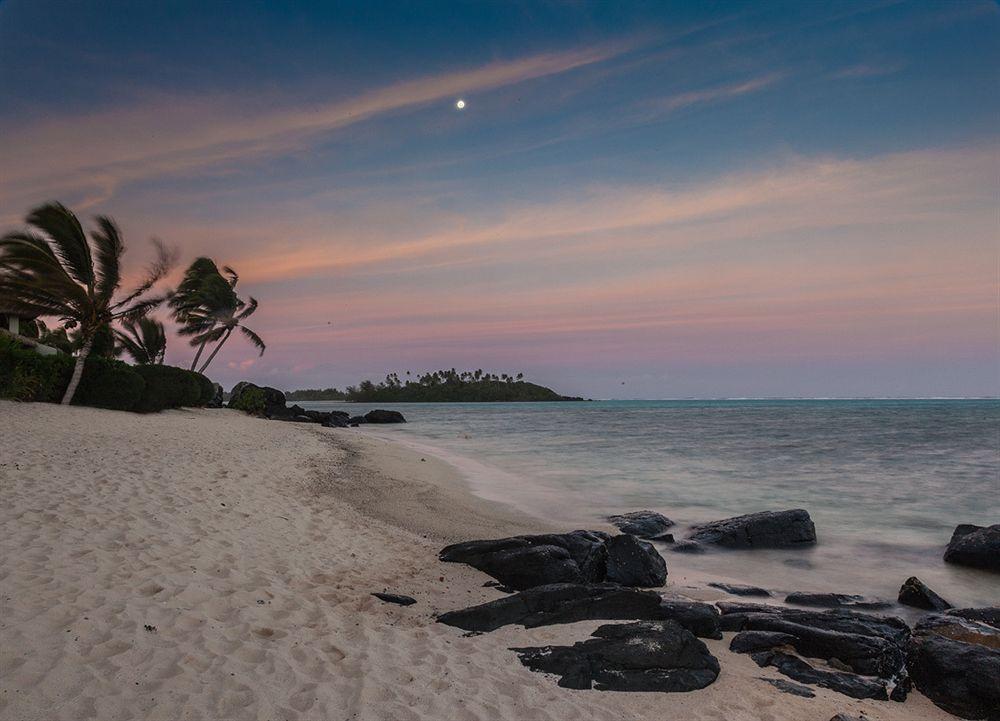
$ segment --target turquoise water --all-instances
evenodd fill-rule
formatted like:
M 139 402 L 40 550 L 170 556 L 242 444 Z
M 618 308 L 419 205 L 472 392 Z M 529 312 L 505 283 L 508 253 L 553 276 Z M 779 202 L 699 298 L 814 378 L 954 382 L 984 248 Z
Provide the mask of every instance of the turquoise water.
M 410 423 L 367 430 L 429 448 L 459 461 L 481 492 L 557 521 L 585 525 L 613 512 L 643 508 L 658 510 L 678 522 L 678 538 L 688 524 L 765 509 L 806 508 L 815 520 L 820 542 L 812 551 L 734 552 L 696 556 L 664 553 L 670 567 L 710 573 L 787 590 L 833 590 L 894 596 L 902 580 L 916 574 L 956 604 L 1000 601 L 1000 580 L 995 575 L 943 565 L 942 550 L 957 523 L 1000 523 L 1000 400 L 744 400 L 736 401 L 604 401 L 577 403 L 431 404 L 380 405 L 402 411 Z M 302 403 L 308 407 L 363 413 L 374 406 L 337 403 Z

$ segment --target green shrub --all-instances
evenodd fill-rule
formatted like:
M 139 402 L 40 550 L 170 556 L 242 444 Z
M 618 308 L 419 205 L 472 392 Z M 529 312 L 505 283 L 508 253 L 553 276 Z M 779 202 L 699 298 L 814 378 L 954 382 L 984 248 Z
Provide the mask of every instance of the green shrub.
M 142 376 L 136 372 L 134 367 L 121 361 L 100 357 L 88 357 L 86 361 L 81 379 L 73 398 L 72 404 L 118 410 L 134 410 L 145 389 L 146 384 Z
M 73 358 L 63 354 L 44 356 L 32 350 L 21 348 L 19 343 L 8 337 L 0 337 L 0 398 L 24 401 L 56 402 L 60 400 L 72 374 Z
M 194 376 L 199 384 L 200 390 L 199 400 L 195 405 L 202 407 L 208 405 L 213 399 L 215 395 L 215 388 L 213 382 L 203 374 L 189 370 Z
M 246 412 L 252 414 L 262 414 L 266 407 L 264 390 L 258 387 L 252 387 L 242 391 L 234 404 L 231 400 L 229 406 Z
M 202 392 L 202 387 L 194 372 L 170 366 L 160 365 L 137 365 L 132 368 L 146 381 L 145 389 L 134 409 L 139 412 L 156 412 L 164 409 L 199 405 Z

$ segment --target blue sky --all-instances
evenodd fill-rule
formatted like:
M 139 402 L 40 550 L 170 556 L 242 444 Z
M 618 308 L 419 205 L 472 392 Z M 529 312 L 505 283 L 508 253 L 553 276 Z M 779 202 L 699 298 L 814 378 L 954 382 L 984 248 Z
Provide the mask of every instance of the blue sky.
M 212 370 L 227 385 L 245 377 L 285 387 L 339 385 L 396 371 L 455 366 L 517 371 L 582 395 L 634 397 L 789 395 L 975 395 L 1000 393 L 997 225 L 1000 13 L 994 2 L 626 3 L 83 3 L 6 0 L 0 10 L 0 220 L 11 227 L 36 203 L 57 197 L 86 215 L 110 212 L 130 236 L 134 263 L 142 264 L 145 238 L 154 234 L 182 247 L 185 261 L 206 253 L 241 271 L 241 287 L 262 302 L 253 327 L 270 343 L 263 358 L 233 341 Z M 167 358 L 180 364 L 191 352 L 174 339 Z

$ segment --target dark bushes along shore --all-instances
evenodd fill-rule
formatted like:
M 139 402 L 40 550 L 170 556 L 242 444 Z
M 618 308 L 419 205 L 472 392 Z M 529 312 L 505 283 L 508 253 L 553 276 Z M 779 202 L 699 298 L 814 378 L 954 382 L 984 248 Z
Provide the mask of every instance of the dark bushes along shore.
M 212 382 L 200 373 L 163 365 L 132 365 L 113 359 L 91 355 L 86 361 L 79 385 L 73 398 L 73 404 L 125 411 L 152 412 L 185 406 L 194 407 L 209 405 L 216 391 Z M 67 354 L 41 355 L 32 350 L 22 348 L 12 339 L 0 338 L 0 398 L 22 401 L 57 402 L 63 396 L 72 376 L 75 359 Z

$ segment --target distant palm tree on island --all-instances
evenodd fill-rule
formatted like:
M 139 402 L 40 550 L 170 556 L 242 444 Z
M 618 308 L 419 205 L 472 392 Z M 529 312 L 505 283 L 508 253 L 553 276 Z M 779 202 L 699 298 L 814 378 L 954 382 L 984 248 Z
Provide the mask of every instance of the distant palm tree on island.
M 180 325 L 179 335 L 191 337 L 190 346 L 199 348 L 191 364 L 191 370 L 195 370 L 203 352 L 210 343 L 216 344 L 208 358 L 197 371 L 203 373 L 232 334 L 237 328 L 263 355 L 266 345 L 255 332 L 243 325 L 243 321 L 257 311 L 258 303 L 252 296 L 247 302 L 240 299 L 235 289 L 239 279 L 238 274 L 226 265 L 221 272 L 213 260 L 201 256 L 193 262 L 186 271 L 182 280 L 169 302 L 174 318 Z
M 122 330 L 115 330 L 115 338 L 120 350 L 129 355 L 136 364 L 143 365 L 163 364 L 166 347 L 166 337 L 163 323 L 149 317 L 141 318 L 137 321 L 122 321 Z
M 334 388 L 319 390 L 296 390 L 286 394 L 287 400 L 341 400 L 359 402 L 463 402 L 576 401 L 584 399 L 560 395 L 549 388 L 524 381 L 522 372 L 515 375 L 485 373 L 481 370 L 459 372 L 455 368 L 426 373 L 413 380 L 401 381 L 396 373 L 389 373 L 378 385 L 370 380 L 362 381 L 357 387 L 349 385 L 344 392 Z
M 121 259 L 126 248 L 120 232 L 111 217 L 97 216 L 89 238 L 74 213 L 60 203 L 48 203 L 31 210 L 26 219 L 27 229 L 8 233 L 0 238 L 0 313 L 26 317 L 53 316 L 59 319 L 64 330 L 76 330 L 77 352 L 73 372 L 61 402 L 65 405 L 72 401 L 95 340 L 102 333 L 110 333 L 110 325 L 116 321 L 131 322 L 143 317 L 166 299 L 163 295 L 149 295 L 154 286 L 169 274 L 177 255 L 155 239 L 156 256 L 139 285 L 120 299 L 115 297 L 121 282 Z

